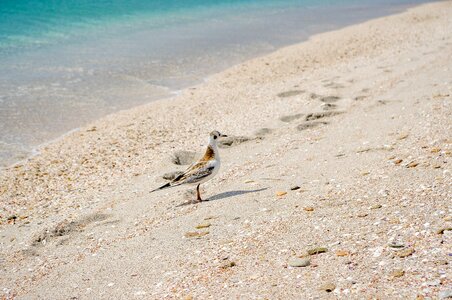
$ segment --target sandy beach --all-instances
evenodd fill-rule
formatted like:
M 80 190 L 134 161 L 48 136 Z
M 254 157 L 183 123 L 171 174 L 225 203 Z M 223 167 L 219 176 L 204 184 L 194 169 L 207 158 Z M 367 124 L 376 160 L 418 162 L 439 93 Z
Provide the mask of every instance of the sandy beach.
M 421 5 L 404 12 L 314 36 L 307 41 L 243 63 L 211 77 L 204 83 L 182 91 L 180 95 L 110 115 L 43 147 L 37 155 L 0 173 L 0 299 L 386 299 L 445 299 L 452 296 L 452 186 L 450 165 L 452 146 L 452 0 Z M 193 204 L 194 187 L 185 186 L 153 193 L 148 192 L 164 183 L 163 174 L 186 169 L 191 152 L 201 154 L 212 129 L 230 135 L 220 149 L 222 168 L 216 178 L 201 186 L 206 202 Z

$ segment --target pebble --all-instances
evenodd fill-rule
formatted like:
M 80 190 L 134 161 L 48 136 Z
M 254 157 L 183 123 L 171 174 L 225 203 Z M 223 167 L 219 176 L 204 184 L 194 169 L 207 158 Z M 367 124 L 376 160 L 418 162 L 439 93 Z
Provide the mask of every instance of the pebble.
M 404 270 L 400 269 L 396 269 L 394 270 L 390 273 L 391 277 L 396 278 L 398 278 L 404 276 L 405 272 Z
M 402 243 L 397 241 L 393 241 L 389 243 L 388 246 L 392 248 L 403 248 L 406 246 Z
M 191 237 L 199 238 L 208 234 L 210 233 L 207 231 L 203 231 L 205 232 L 187 232 L 183 235 L 187 238 L 193 238 Z
M 294 258 L 290 258 L 288 262 L 288 265 L 292 267 L 305 267 L 310 265 L 310 260 L 309 258 L 305 258 L 293 257 Z
M 411 255 L 415 252 L 413 248 L 406 248 L 408 249 L 401 250 L 395 253 L 397 254 L 394 254 L 398 257 L 403 258 L 405 258 Z
M 336 287 L 335 284 L 331 283 L 327 283 L 323 284 L 320 288 L 320 290 L 327 291 L 325 292 L 330 292 L 334 291 Z
M 278 191 L 277 193 L 276 191 L 276 196 L 280 197 L 285 195 L 288 193 L 284 191 Z
M 310 249 L 306 252 L 310 255 L 314 255 L 327 252 L 328 250 L 327 248 L 323 247 L 315 247 L 317 248 Z
M 211 225 L 211 223 L 207 222 L 203 222 L 199 224 L 194 228 L 199 229 L 201 229 L 210 227 Z
M 300 186 L 295 186 L 297 185 L 293 186 L 289 189 L 293 190 L 297 190 L 300 189 Z
M 227 262 L 221 265 L 220 268 L 222 269 L 226 269 L 231 268 L 237 265 L 236 264 L 236 263 L 232 261 L 228 262 Z
M 312 207 L 304 207 L 303 209 L 306 211 L 310 212 L 314 211 L 314 208 Z
M 350 255 L 349 254 L 349 252 L 344 250 L 340 250 L 336 251 L 336 256 L 342 257 Z
M 419 164 L 420 163 L 414 161 L 409 163 L 405 166 L 408 168 L 413 168 L 418 166 Z
M 373 209 L 377 209 L 382 208 L 382 205 L 381 204 L 378 204 L 374 205 L 370 208 Z

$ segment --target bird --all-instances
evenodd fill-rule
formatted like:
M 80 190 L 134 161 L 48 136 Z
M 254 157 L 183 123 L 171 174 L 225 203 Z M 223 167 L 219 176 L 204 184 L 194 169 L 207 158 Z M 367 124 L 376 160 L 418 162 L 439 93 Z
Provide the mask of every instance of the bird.
M 185 184 L 197 185 L 196 189 L 197 191 L 197 201 L 199 202 L 203 201 L 200 194 L 199 188 L 201 184 L 213 178 L 218 173 L 221 163 L 217 144 L 219 137 L 228 137 L 215 130 L 215 131 L 210 132 L 206 150 L 203 156 L 196 162 L 191 165 L 181 174 L 169 182 L 151 191 L 151 193 L 160 190 Z

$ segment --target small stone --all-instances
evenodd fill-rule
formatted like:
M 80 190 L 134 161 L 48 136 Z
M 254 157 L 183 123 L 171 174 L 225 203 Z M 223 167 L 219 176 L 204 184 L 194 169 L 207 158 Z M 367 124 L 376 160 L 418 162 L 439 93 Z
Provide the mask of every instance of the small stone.
M 405 166 L 408 168 L 413 168 L 419 165 L 419 163 L 414 161 L 412 162 L 411 162 Z
M 359 213 L 357 216 L 361 218 L 369 216 L 368 215 L 368 213 Z
M 327 283 L 323 284 L 320 288 L 320 290 L 328 292 L 330 292 L 334 291 L 336 287 L 335 284 L 331 283 Z
M 336 256 L 342 257 L 350 255 L 349 254 L 349 252 L 344 250 L 338 250 L 334 253 L 336 253 Z
M 226 269 L 231 268 L 237 265 L 236 264 L 236 263 L 232 261 L 228 262 L 227 262 L 221 265 L 220 268 L 222 269 Z
M 249 180 L 245 180 L 244 183 L 254 183 L 254 180 L 253 180 L 247 179 Z
M 199 238 L 208 234 L 210 233 L 207 231 L 203 231 L 205 232 L 187 232 L 183 235 L 187 238 Z
M 436 147 L 435 147 L 431 149 L 431 153 L 437 153 L 441 151 L 441 149 Z
M 405 258 L 411 255 L 415 252 L 413 248 L 406 248 L 408 249 L 401 250 L 395 253 L 396 256 L 400 258 Z
M 207 222 L 203 222 L 199 224 L 194 228 L 199 229 L 201 229 L 210 227 L 211 225 L 211 223 Z
M 406 133 L 402 133 L 404 134 L 400 134 L 397 138 L 397 140 L 402 140 L 407 138 L 408 136 L 408 134 Z
M 293 190 L 297 190 L 301 188 L 300 187 L 295 185 L 296 186 L 293 186 L 289 189 Z
M 390 276 L 394 278 L 398 278 L 404 276 L 405 272 L 404 270 L 400 269 L 397 269 L 393 270 L 390 274 Z
M 374 205 L 370 208 L 373 209 L 377 209 L 382 208 L 382 205 L 381 204 L 378 204 Z
M 283 191 L 278 191 L 277 193 L 276 191 L 276 196 L 281 197 L 287 194 L 287 192 Z
M 452 231 L 452 227 L 445 227 L 443 228 L 442 228 L 438 230 L 437 229 L 437 234 L 444 234 L 445 231 Z
M 315 247 L 317 248 L 310 249 L 306 252 L 310 255 L 314 255 L 327 252 L 328 250 L 327 248 L 323 247 Z
M 292 267 L 305 267 L 310 265 L 310 260 L 309 258 L 305 258 L 293 257 L 294 258 L 290 258 L 288 262 L 288 265 Z
M 393 241 L 389 243 L 388 246 L 392 248 L 400 249 L 405 247 L 406 246 L 402 243 L 397 241 Z
M 394 164 L 398 165 L 402 162 L 404 161 L 401 159 L 396 159 L 394 162 Z
M 309 206 L 310 207 L 304 207 L 303 209 L 306 211 L 310 212 L 314 211 L 314 208 Z

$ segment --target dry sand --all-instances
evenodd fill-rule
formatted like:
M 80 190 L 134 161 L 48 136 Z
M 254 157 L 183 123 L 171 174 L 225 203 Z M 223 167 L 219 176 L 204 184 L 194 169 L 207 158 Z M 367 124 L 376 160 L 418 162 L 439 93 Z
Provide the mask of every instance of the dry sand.
M 416 299 L 436 299 L 452 294 L 452 196 L 450 167 L 452 146 L 452 1 L 446 1 L 419 6 L 406 12 L 315 36 L 308 41 L 244 63 L 212 77 L 204 84 L 188 89 L 178 96 L 110 116 L 44 147 L 39 155 L 2 173 L 0 181 L 0 293 L 0 297 L 26 299 L 322 299 Z M 163 183 L 162 174 L 185 168 L 172 163 L 172 154 L 178 150 L 202 151 L 209 132 L 215 129 L 230 135 L 249 137 L 248 141 L 221 149 L 222 169 L 217 177 L 203 186 L 203 196 L 211 200 L 200 204 L 186 204 L 193 196 L 191 187 L 181 187 L 150 194 L 149 190 Z M 309 255 L 305 252 L 318 247 L 327 252 Z

